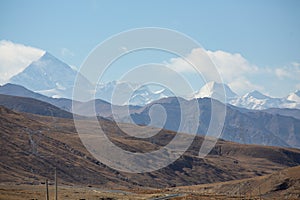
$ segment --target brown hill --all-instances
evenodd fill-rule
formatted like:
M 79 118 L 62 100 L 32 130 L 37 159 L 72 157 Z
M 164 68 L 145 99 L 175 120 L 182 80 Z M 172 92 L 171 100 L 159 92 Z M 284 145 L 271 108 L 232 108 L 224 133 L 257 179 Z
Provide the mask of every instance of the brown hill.
M 13 110 L 20 112 L 30 113 L 35 114 L 49 116 L 64 118 L 73 118 L 73 114 L 64 110 L 61 109 L 51 104 L 38 100 L 32 98 L 24 97 L 19 97 L 7 95 L 0 94 L 0 105 Z
M 291 167 L 268 175 L 246 179 L 225 182 L 209 184 L 198 185 L 192 186 L 186 186 L 170 189 L 173 191 L 178 193 L 193 194 L 195 198 L 195 196 L 222 196 L 227 198 L 234 197 L 241 197 L 244 199 L 294 199 L 300 199 L 300 166 Z
M 295 200 L 300 198 L 300 166 L 291 167 L 268 175 L 246 179 L 230 181 L 218 183 L 176 187 L 160 189 L 143 188 L 121 189 L 101 189 L 93 187 L 83 187 L 59 185 L 58 188 L 58 198 L 67 200 L 80 199 L 98 200 L 101 199 L 117 199 L 130 200 L 137 199 L 139 200 L 144 199 L 159 200 L 163 199 L 206 200 L 216 200 L 225 199 L 229 200 L 242 199 L 254 200 L 261 199 L 276 199 L 280 200 L 284 199 Z M 0 185 L 0 199 L 11 200 L 20 199 L 44 199 L 45 195 L 45 185 Z M 50 200 L 54 195 L 53 186 L 50 185 Z
M 296 149 L 238 144 L 231 142 L 219 141 L 210 154 L 203 159 L 198 158 L 197 154 L 202 141 L 202 137 L 197 137 L 189 150 L 174 163 L 162 169 L 150 173 L 134 174 L 119 172 L 104 165 L 92 157 L 83 146 L 77 134 L 72 120 L 68 119 L 48 117 L 36 115 L 17 113 L 0 106 L 0 129 L 1 139 L 0 143 L 1 149 L 0 178 L 2 184 L 39 184 L 47 178 L 52 181 L 54 168 L 57 168 L 60 184 L 73 185 L 92 185 L 100 187 L 154 187 L 158 188 L 163 187 L 211 183 L 248 178 L 269 174 L 284 168 L 300 164 L 300 150 Z M 122 148 L 132 151 L 140 151 L 144 152 L 159 148 L 173 138 L 176 133 L 169 131 L 163 131 L 151 140 L 135 139 L 126 135 L 111 121 L 100 120 L 100 122 L 107 131 L 111 140 Z M 99 123 L 87 120 L 89 130 L 93 132 Z M 132 125 L 124 124 L 129 131 L 136 131 Z

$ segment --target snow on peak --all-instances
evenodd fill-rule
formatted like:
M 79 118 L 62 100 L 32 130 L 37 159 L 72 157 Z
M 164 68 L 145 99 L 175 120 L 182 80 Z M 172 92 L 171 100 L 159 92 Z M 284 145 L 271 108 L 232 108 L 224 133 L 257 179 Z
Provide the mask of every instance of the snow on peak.
M 245 96 L 244 94 L 245 97 L 250 98 L 260 99 L 264 99 L 271 98 L 267 96 L 256 90 L 255 90 L 251 92 L 246 94 Z
M 171 91 L 165 88 L 159 87 L 152 87 L 148 85 L 142 85 L 138 83 L 127 82 L 111 81 L 112 82 L 103 83 L 99 84 L 97 88 L 96 97 L 112 103 L 118 105 L 128 105 L 126 104 L 134 105 L 138 105 L 142 106 L 157 100 L 168 97 L 174 96 Z M 127 92 L 131 93 L 129 97 Z
M 207 97 L 219 100 L 219 101 L 228 103 L 235 106 L 251 109 L 259 110 L 271 108 L 300 108 L 300 97 L 297 95 L 299 91 L 292 93 L 286 98 L 273 98 L 266 95 L 256 90 L 250 92 L 242 96 L 239 96 L 231 90 L 229 86 L 225 84 L 214 82 L 209 82 L 201 88 L 198 92 L 194 94 L 194 98 L 200 98 Z M 224 91 L 226 95 L 226 100 L 221 100 L 225 98 L 224 97 Z
M 229 87 L 228 85 L 211 81 L 206 84 L 197 92 L 194 95 L 195 98 L 201 98 L 208 97 L 213 98 L 219 100 L 223 102 L 227 102 L 231 99 L 236 97 L 238 95 L 232 91 Z
M 300 104 L 300 90 L 296 90 L 295 92 L 288 95 L 287 99 L 291 101 L 293 101 L 299 104 Z
M 292 96 L 288 96 L 291 98 L 276 98 L 270 97 L 261 93 L 257 91 L 252 91 L 252 92 L 245 94 L 245 95 L 232 100 L 229 103 L 236 106 L 251 109 L 259 110 L 271 108 L 300 108 L 300 104 L 294 101 L 292 101 Z
M 33 91 L 43 94 L 47 96 L 56 97 L 72 98 L 74 83 L 76 76 L 84 80 L 83 89 L 89 92 L 94 91 L 91 83 L 80 74 L 68 65 L 46 51 L 38 60 L 34 61 L 21 72 L 10 79 L 10 83 L 11 83 L 23 86 Z M 193 98 L 199 98 L 208 97 L 237 106 L 252 109 L 283 108 L 300 108 L 300 91 L 298 90 L 290 94 L 285 98 L 273 98 L 263 94 L 258 91 L 253 91 L 243 96 L 239 96 L 231 90 L 229 86 L 225 84 L 211 81 L 204 85 L 198 92 L 191 94 Z M 122 100 L 118 101 L 119 105 L 129 104 L 134 105 L 144 105 L 163 98 L 175 96 L 172 92 L 166 88 L 143 85 L 137 83 L 133 83 L 116 81 L 106 83 L 98 84 L 96 90 L 96 97 L 112 103 L 112 96 L 116 87 L 120 92 L 128 91 L 132 91 L 132 93 L 129 100 L 124 101 Z
M 12 77 L 9 82 L 14 84 L 21 85 L 33 91 L 38 92 L 47 96 L 58 96 L 72 99 L 72 94 L 73 90 L 74 82 L 77 76 L 77 72 L 68 65 L 46 51 L 43 56 L 38 60 L 33 62 L 28 66 L 20 73 Z M 81 80 L 85 80 L 86 89 L 91 85 L 85 78 Z M 78 74 L 81 79 L 82 75 Z

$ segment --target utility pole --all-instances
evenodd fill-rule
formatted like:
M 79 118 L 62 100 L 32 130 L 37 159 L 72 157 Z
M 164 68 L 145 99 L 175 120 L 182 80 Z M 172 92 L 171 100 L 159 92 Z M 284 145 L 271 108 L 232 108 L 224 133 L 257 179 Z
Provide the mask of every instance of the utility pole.
M 46 179 L 46 200 L 49 200 L 49 196 L 48 183 L 48 179 Z
M 57 171 L 55 167 L 55 178 L 54 176 L 55 180 L 55 200 L 58 200 L 58 196 L 57 185 Z
M 261 200 L 261 190 L 259 185 L 259 199 Z
M 240 181 L 238 187 L 239 185 L 239 194 L 241 200 L 241 194 Z

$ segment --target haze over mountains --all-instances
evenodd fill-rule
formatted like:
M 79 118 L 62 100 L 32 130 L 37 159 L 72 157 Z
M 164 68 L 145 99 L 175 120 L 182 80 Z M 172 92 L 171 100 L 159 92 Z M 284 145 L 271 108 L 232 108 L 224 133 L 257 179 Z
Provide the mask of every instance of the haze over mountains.
M 277 146 L 300 148 L 300 110 L 296 109 L 274 109 L 259 111 L 243 109 L 232 106 L 226 106 L 226 115 L 224 127 L 221 138 L 231 141 L 249 144 L 259 144 Z M 97 115 L 121 122 L 126 123 L 132 123 L 129 118 L 132 118 L 135 123 L 141 125 L 150 125 L 175 131 L 179 130 L 179 125 L 182 117 L 187 118 L 195 117 L 195 113 L 192 101 L 180 99 L 190 110 L 186 112 L 185 116 L 181 116 L 181 108 L 177 98 L 173 97 L 169 97 L 154 102 L 143 107 L 135 106 L 125 107 L 127 106 L 116 106 L 102 100 L 91 101 L 87 102 L 75 102 L 80 115 L 90 116 L 95 106 Z M 21 86 L 10 84 L 0 87 L 0 104 L 17 111 L 56 117 L 72 118 L 72 101 L 68 99 L 51 98 L 33 92 Z M 201 135 L 206 134 L 211 118 L 211 104 L 213 100 L 215 104 L 223 104 L 210 98 L 201 98 L 197 100 L 200 111 L 199 122 L 197 133 Z M 165 111 L 167 116 L 165 124 L 161 124 L 160 118 L 157 118 L 158 124 L 151 122 L 149 113 L 153 105 L 160 105 Z M 113 116 L 112 106 L 115 112 Z M 129 109 L 130 116 L 127 115 Z
M 123 89 L 129 88 L 135 90 L 129 101 L 114 101 L 119 105 L 125 105 L 127 104 L 143 106 L 159 99 L 174 96 L 167 88 L 156 88 L 154 89 L 148 86 L 141 86 L 137 83 L 121 82 L 114 81 L 106 83 L 100 83 L 96 86 L 95 86 L 68 65 L 47 52 L 38 60 L 33 62 L 22 72 L 14 76 L 10 80 L 11 83 L 23 86 L 30 90 L 50 97 L 59 98 L 65 98 L 72 99 L 72 93 L 75 79 L 77 75 L 83 82 L 87 91 L 91 93 L 95 93 L 95 98 L 101 99 L 111 103 L 111 101 L 114 90 L 117 86 Z M 239 96 L 231 90 L 228 85 L 214 82 L 209 82 L 198 91 L 188 97 L 182 97 L 185 98 L 200 98 L 209 97 L 240 107 L 258 110 L 272 108 L 295 108 L 300 109 L 300 91 L 296 91 L 283 98 L 272 98 L 257 91 L 253 91 L 241 96 Z M 226 97 L 223 96 L 225 91 Z
M 255 91 L 249 93 L 240 97 L 229 88 L 229 86 L 214 82 L 209 82 L 198 91 L 193 94 L 191 98 L 184 99 L 180 98 L 182 102 L 192 108 L 192 99 L 197 97 L 197 102 L 200 109 L 199 123 L 200 125 L 196 133 L 205 135 L 209 126 L 211 113 L 211 102 L 214 101 L 221 105 L 226 104 L 226 115 L 224 127 L 221 138 L 231 141 L 249 144 L 258 144 L 288 147 L 300 147 L 300 110 L 294 108 L 299 108 L 299 90 L 291 94 L 284 98 L 272 98 Z M 74 81 L 77 75 L 76 71 L 50 54 L 46 52 L 39 60 L 32 63 L 22 72 L 11 78 L 11 82 L 16 84 L 7 84 L 0 87 L 1 100 L 0 104 L 17 111 L 50 116 L 50 114 L 57 117 L 72 117 L 72 93 Z M 105 84 L 98 84 L 96 94 L 99 99 L 93 100 L 87 102 L 73 101 L 76 106 L 77 114 L 84 116 L 91 116 L 95 107 L 96 115 L 125 123 L 132 123 L 131 117 L 136 124 L 143 125 L 149 125 L 174 131 L 178 131 L 181 118 L 180 113 L 180 106 L 177 98 L 173 97 L 169 90 L 160 88 L 155 91 L 153 88 L 145 86 L 141 87 L 135 83 L 120 83 L 115 81 Z M 117 86 L 125 90 L 135 88 L 139 88 L 133 95 L 129 102 L 135 106 L 126 107 L 126 102 L 120 103 L 122 105 L 111 105 L 110 100 L 112 96 L 114 88 Z M 152 105 L 159 105 L 163 107 L 167 115 L 167 120 L 164 125 L 158 117 L 157 123 L 151 122 L 149 115 Z M 93 86 L 83 76 L 79 75 L 80 78 L 84 80 L 88 88 Z M 186 117 L 192 117 L 195 115 L 193 109 L 191 109 Z M 42 105 L 45 107 L 37 109 L 34 105 Z M 25 98 L 12 98 L 11 96 L 27 97 Z M 40 101 L 51 104 L 37 103 Z

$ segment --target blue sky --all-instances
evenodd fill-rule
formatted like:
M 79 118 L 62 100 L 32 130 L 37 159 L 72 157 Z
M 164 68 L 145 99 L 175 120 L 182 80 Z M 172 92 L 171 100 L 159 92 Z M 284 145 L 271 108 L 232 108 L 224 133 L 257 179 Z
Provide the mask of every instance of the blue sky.
M 219 51 L 233 55 L 240 54 L 256 72 L 252 73 L 246 70 L 240 81 L 249 81 L 248 86 L 239 86 L 228 78 L 228 82 L 237 90 L 238 87 L 244 87 L 241 93 L 248 90 L 257 89 L 275 96 L 281 96 L 300 88 L 300 80 L 297 76 L 299 72 L 300 54 L 300 1 L 294 0 L 237 1 L 192 1 L 163 1 L 159 0 L 145 1 L 132 0 L 128 1 L 45 1 L 31 0 L 27 1 L 9 0 L 1 0 L 0 5 L 0 40 L 8 40 L 13 42 L 46 50 L 67 63 L 74 66 L 80 66 L 87 55 L 95 46 L 112 35 L 132 28 L 149 27 L 160 27 L 173 29 L 181 32 L 195 39 L 206 49 L 211 51 L 214 56 L 224 55 L 213 53 Z

